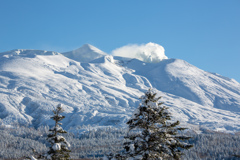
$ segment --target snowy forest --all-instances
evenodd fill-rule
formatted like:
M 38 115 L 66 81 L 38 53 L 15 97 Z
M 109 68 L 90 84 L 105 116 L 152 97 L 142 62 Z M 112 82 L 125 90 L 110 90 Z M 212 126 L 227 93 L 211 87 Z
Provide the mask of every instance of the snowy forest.
M 70 155 L 72 159 L 79 159 L 84 158 L 93 159 L 97 159 L 110 152 L 117 152 L 122 149 L 123 142 L 122 139 L 127 134 L 127 129 L 120 129 L 107 128 L 103 129 L 93 130 L 84 133 L 80 135 L 75 135 L 68 132 L 65 137 L 71 145 L 71 151 Z M 46 139 L 48 133 L 49 127 L 41 127 L 37 129 L 20 126 L 16 126 L 12 128 L 1 126 L 0 129 L 0 159 L 24 159 L 24 157 L 29 156 L 33 154 L 31 148 L 34 148 L 40 153 L 47 151 L 47 147 L 48 145 Z M 240 148 L 240 133 L 232 134 L 206 131 L 200 134 L 191 133 L 192 138 L 189 142 L 195 146 L 185 152 L 181 159 L 200 159 L 205 160 L 209 159 L 213 160 L 222 159 L 239 159 L 232 156 L 235 155 L 240 154 L 239 148 Z M 87 128 L 87 126 L 83 126 L 83 128 Z
M 107 160 L 126 159 L 130 160 L 164 159 L 201 159 L 205 160 L 210 159 L 237 159 L 240 154 L 239 147 L 240 149 L 240 133 L 231 134 L 229 133 L 216 132 L 208 130 L 203 130 L 200 134 L 185 128 L 179 127 L 180 121 L 171 122 L 171 115 L 161 101 L 159 104 L 160 97 L 154 97 L 157 95 L 151 89 L 141 97 L 142 101 L 139 106 L 133 114 L 132 118 L 127 122 L 128 128 L 117 128 L 109 127 L 105 128 L 93 129 L 89 126 L 78 126 L 86 131 L 79 133 L 73 133 L 63 130 L 61 120 L 66 118 L 60 114 L 64 112 L 60 103 L 53 112 L 51 119 L 55 121 L 54 127 L 42 126 L 36 129 L 26 126 L 21 126 L 17 124 L 12 126 L 0 125 L 0 158 L 8 160 L 13 159 L 31 159 L 35 160 L 36 158 L 57 160 L 64 159 L 102 159 Z

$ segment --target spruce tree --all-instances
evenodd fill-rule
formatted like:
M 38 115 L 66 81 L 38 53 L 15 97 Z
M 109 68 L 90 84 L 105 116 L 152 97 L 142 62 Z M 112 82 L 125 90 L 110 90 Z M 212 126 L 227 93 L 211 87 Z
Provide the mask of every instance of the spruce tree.
M 159 101 L 161 97 L 156 97 L 156 93 L 153 92 L 150 88 L 141 98 L 142 102 L 136 110 L 132 117 L 127 123 L 129 127 L 129 134 L 124 138 L 127 140 L 124 144 L 125 153 L 118 159 L 135 159 L 144 160 L 155 159 L 153 160 L 162 159 L 174 159 L 178 160 L 182 154 L 183 149 L 188 149 L 193 146 L 184 142 L 184 141 L 190 139 L 191 137 L 179 135 L 180 131 L 185 130 L 185 128 L 178 127 L 180 121 L 171 122 L 171 116 L 169 112 L 167 107 L 163 106 L 162 107 L 163 103 Z
M 69 160 L 70 158 L 69 152 L 70 153 L 71 151 L 67 148 L 71 146 L 69 144 L 66 140 L 66 139 L 61 135 L 67 133 L 66 131 L 62 129 L 60 121 L 66 117 L 62 115 L 59 115 L 64 111 L 60 103 L 54 111 L 53 109 L 54 116 L 50 118 L 53 119 L 55 121 L 55 125 L 50 129 L 48 130 L 51 132 L 48 136 L 47 140 L 48 140 L 50 144 L 50 148 L 46 156 L 47 159 L 56 160 Z

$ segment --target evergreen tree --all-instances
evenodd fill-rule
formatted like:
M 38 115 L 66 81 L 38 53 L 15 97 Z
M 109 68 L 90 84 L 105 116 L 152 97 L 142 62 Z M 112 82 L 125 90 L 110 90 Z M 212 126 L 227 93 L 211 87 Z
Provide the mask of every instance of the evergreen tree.
M 67 148 L 71 146 L 69 144 L 66 140 L 61 134 L 67 133 L 66 131 L 62 129 L 60 121 L 66 117 L 62 115 L 59 115 L 64 111 L 61 105 L 60 103 L 54 111 L 53 109 L 54 116 L 50 118 L 53 119 L 55 122 L 55 126 L 51 129 L 48 130 L 52 133 L 49 134 L 47 139 L 51 145 L 49 150 L 46 156 L 47 159 L 56 160 L 66 160 L 70 159 L 70 158 L 69 152 L 72 152 Z
M 153 160 L 162 159 L 179 159 L 182 154 L 182 149 L 188 149 L 192 147 L 192 145 L 186 143 L 183 141 L 192 138 L 190 137 L 179 135 L 179 132 L 187 128 L 176 127 L 180 124 L 179 121 L 171 122 L 171 116 L 166 107 L 162 106 L 162 102 L 158 103 L 161 97 L 156 97 L 156 93 L 154 93 L 150 88 L 141 98 L 142 102 L 136 110 L 132 117 L 127 123 L 129 127 L 129 134 L 124 138 L 127 140 L 124 144 L 125 152 L 119 159 L 137 159 L 142 160 L 155 159 Z

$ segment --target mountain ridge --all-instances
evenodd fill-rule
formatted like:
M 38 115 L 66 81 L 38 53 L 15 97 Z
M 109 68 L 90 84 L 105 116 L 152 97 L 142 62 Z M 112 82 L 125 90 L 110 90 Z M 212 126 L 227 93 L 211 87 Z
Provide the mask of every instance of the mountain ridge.
M 52 125 L 50 119 L 53 110 L 58 103 L 62 103 L 64 106 L 66 118 L 63 123 L 65 128 L 73 131 L 77 130 L 78 126 L 87 125 L 94 127 L 104 127 L 108 126 L 119 127 L 124 127 L 126 122 L 140 102 L 139 97 L 145 93 L 149 88 L 153 87 L 174 116 L 174 120 L 180 120 L 183 125 L 190 126 L 194 129 L 199 128 L 206 128 L 218 131 L 228 131 L 226 132 L 240 131 L 240 124 L 238 124 L 240 117 L 240 85 L 237 81 L 201 70 L 183 60 L 175 59 L 165 59 L 158 63 L 148 63 L 135 59 L 106 55 L 101 52 L 88 59 L 89 62 L 81 62 L 85 57 L 78 61 L 66 57 L 62 54 L 55 52 L 43 54 L 46 51 L 36 51 L 32 50 L 30 54 L 16 54 L 11 51 L 7 54 L 0 53 L 0 116 L 2 123 L 7 125 L 17 123 L 30 125 L 37 127 L 44 125 Z

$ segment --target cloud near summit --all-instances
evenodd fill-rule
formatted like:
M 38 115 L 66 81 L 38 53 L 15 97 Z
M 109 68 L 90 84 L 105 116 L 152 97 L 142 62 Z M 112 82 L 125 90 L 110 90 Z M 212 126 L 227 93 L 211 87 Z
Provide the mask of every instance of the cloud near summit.
M 145 62 L 151 63 L 155 63 L 159 62 L 164 59 L 168 59 L 169 58 L 165 55 L 165 51 L 163 47 L 162 46 L 155 43 L 150 42 L 146 44 L 137 45 L 139 44 L 132 44 L 121 47 L 116 49 L 112 51 L 112 54 L 115 56 L 127 57 L 131 58 L 135 58 Z

